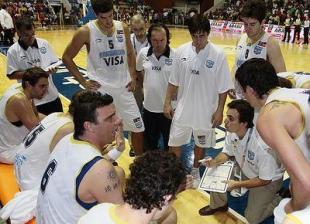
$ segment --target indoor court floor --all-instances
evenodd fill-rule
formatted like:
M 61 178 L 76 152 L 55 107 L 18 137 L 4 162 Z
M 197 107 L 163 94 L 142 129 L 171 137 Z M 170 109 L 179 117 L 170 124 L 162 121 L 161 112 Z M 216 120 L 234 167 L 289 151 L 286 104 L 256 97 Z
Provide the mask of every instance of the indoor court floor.
M 188 190 L 178 195 L 177 199 L 174 204 L 178 214 L 178 223 L 183 224 L 200 224 L 204 223 L 217 224 L 227 224 L 244 223 L 244 218 L 240 216 L 235 212 L 231 210 L 227 213 L 216 213 L 215 215 L 207 217 L 202 217 L 198 215 L 198 210 L 209 203 L 209 199 L 206 193 L 195 190 Z M 309 61 L 310 53 L 308 46 L 281 42 L 280 45 L 286 63 L 287 71 L 301 71 L 310 72 L 310 65 Z M 48 40 L 58 57 L 61 57 L 64 50 L 70 40 L 71 40 L 74 30 L 54 30 L 50 31 L 37 31 L 35 36 Z M 239 36 L 238 34 L 234 34 L 215 32 L 211 32 L 209 39 L 212 43 L 217 44 L 224 49 L 230 67 L 231 69 L 234 62 L 235 46 Z M 171 39 L 170 43 L 171 47 L 175 48 L 191 39 L 187 29 L 177 28 L 171 28 Z M 6 57 L 2 54 L 0 54 L 0 96 L 10 84 L 15 82 L 9 80 L 6 76 Z M 86 68 L 86 58 L 87 54 L 86 49 L 82 49 L 76 58 L 76 62 L 81 68 Z M 127 175 L 128 173 L 128 165 L 133 161 L 128 155 L 126 151 L 119 160 L 119 165 L 124 168 Z M 69 103 L 69 100 L 62 96 L 65 111 Z

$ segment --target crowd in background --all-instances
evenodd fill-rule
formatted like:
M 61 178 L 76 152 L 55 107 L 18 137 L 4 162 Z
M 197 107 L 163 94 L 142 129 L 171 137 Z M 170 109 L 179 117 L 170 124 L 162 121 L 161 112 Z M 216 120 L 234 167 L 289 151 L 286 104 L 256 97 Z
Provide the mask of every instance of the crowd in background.
M 293 21 L 297 19 L 298 14 L 300 14 L 302 21 L 309 12 L 310 3 L 303 0 L 266 0 L 267 9 L 266 23 L 271 24 L 280 25 L 284 25 L 285 20 L 289 14 Z M 234 21 L 238 21 L 239 17 L 239 13 L 244 3 L 244 0 L 225 0 L 223 8 L 216 9 L 209 12 L 209 19 L 224 20 Z
M 12 17 L 13 21 L 22 16 L 26 16 L 31 18 L 35 21 L 43 28 L 53 25 L 61 24 L 60 20 L 63 19 L 63 25 L 78 25 L 83 16 L 82 5 L 77 3 L 71 5 L 71 9 L 69 10 L 64 7 L 62 11 L 63 18 L 59 18 L 60 14 L 58 9 L 50 5 L 47 1 L 41 0 L 33 0 L 31 1 L 7 1 L 5 4 L 8 12 Z M 151 23 L 162 22 L 166 24 L 179 25 L 186 25 L 186 22 L 193 8 L 188 10 L 177 8 L 167 8 L 160 12 L 153 9 L 149 6 L 144 5 L 142 0 L 130 0 L 120 1 L 116 0 L 114 9 L 115 11 L 114 18 L 125 22 L 129 24 L 131 17 L 136 14 L 142 14 L 146 23 Z M 305 19 L 305 15 L 309 13 L 310 3 L 303 0 L 266 0 L 268 10 L 265 23 L 279 25 L 285 25 L 285 21 L 289 14 L 292 26 L 294 24 L 299 14 L 302 24 Z M 235 21 L 239 21 L 239 16 L 240 10 L 244 4 L 244 0 L 225 0 L 224 4 L 222 8 L 216 8 L 204 13 L 207 13 L 209 19 Z

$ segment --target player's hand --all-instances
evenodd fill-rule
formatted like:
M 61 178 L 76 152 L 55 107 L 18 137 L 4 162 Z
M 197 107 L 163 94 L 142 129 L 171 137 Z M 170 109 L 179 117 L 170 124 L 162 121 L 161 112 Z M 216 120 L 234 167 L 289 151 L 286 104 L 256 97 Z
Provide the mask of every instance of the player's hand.
M 132 79 L 126 86 L 126 87 L 129 92 L 131 92 L 129 91 L 134 92 L 136 88 L 136 79 Z
M 172 119 L 174 114 L 174 111 L 171 105 L 172 104 L 165 104 L 164 107 L 164 113 L 165 117 L 169 118 L 167 119 Z
M 118 151 L 123 152 L 125 149 L 125 140 L 123 132 L 123 124 L 121 123 L 118 127 L 115 133 L 115 135 L 116 147 Z
M 219 124 L 220 126 L 223 120 L 223 112 L 218 110 L 212 115 L 212 121 L 211 119 L 212 124 L 212 128 L 215 128 L 219 126 Z
M 239 181 L 231 180 L 225 180 L 221 182 L 224 183 L 228 184 L 227 189 L 227 191 L 232 191 L 232 190 L 240 187 L 239 185 Z
M 232 89 L 228 91 L 228 95 L 230 98 L 231 99 L 236 99 L 236 93 L 235 89 Z
M 85 84 L 81 84 L 88 90 L 93 91 L 97 91 L 100 87 L 101 86 L 100 83 L 96 82 L 98 81 L 91 80 L 87 80 L 86 79 Z
M 59 67 L 53 67 L 49 69 L 48 69 L 47 73 L 50 75 L 51 75 L 57 72 L 58 68 Z
M 207 167 L 215 167 L 216 165 L 216 164 L 215 160 L 208 156 L 208 157 L 205 158 L 201 160 L 199 160 L 200 164 Z

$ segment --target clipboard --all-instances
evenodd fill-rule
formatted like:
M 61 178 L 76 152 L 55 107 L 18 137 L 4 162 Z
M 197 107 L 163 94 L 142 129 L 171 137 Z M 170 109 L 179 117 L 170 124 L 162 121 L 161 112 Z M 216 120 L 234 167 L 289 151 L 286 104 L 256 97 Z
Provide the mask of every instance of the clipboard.
M 234 165 L 234 161 L 228 161 L 226 162 L 213 168 L 206 167 L 205 171 L 203 175 L 199 184 L 198 189 L 213 192 L 225 193 L 227 190 L 228 184 L 226 183 L 222 183 L 222 181 L 231 179 L 230 178 L 233 170 Z

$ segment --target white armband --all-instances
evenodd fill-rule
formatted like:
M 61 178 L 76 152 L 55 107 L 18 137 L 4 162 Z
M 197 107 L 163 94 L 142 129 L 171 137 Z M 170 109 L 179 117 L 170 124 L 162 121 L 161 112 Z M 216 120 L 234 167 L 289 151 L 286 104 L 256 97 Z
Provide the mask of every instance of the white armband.
M 123 152 L 118 151 L 117 148 L 115 148 L 115 147 L 111 149 L 107 154 L 110 159 L 114 161 L 118 159 L 122 153 Z

